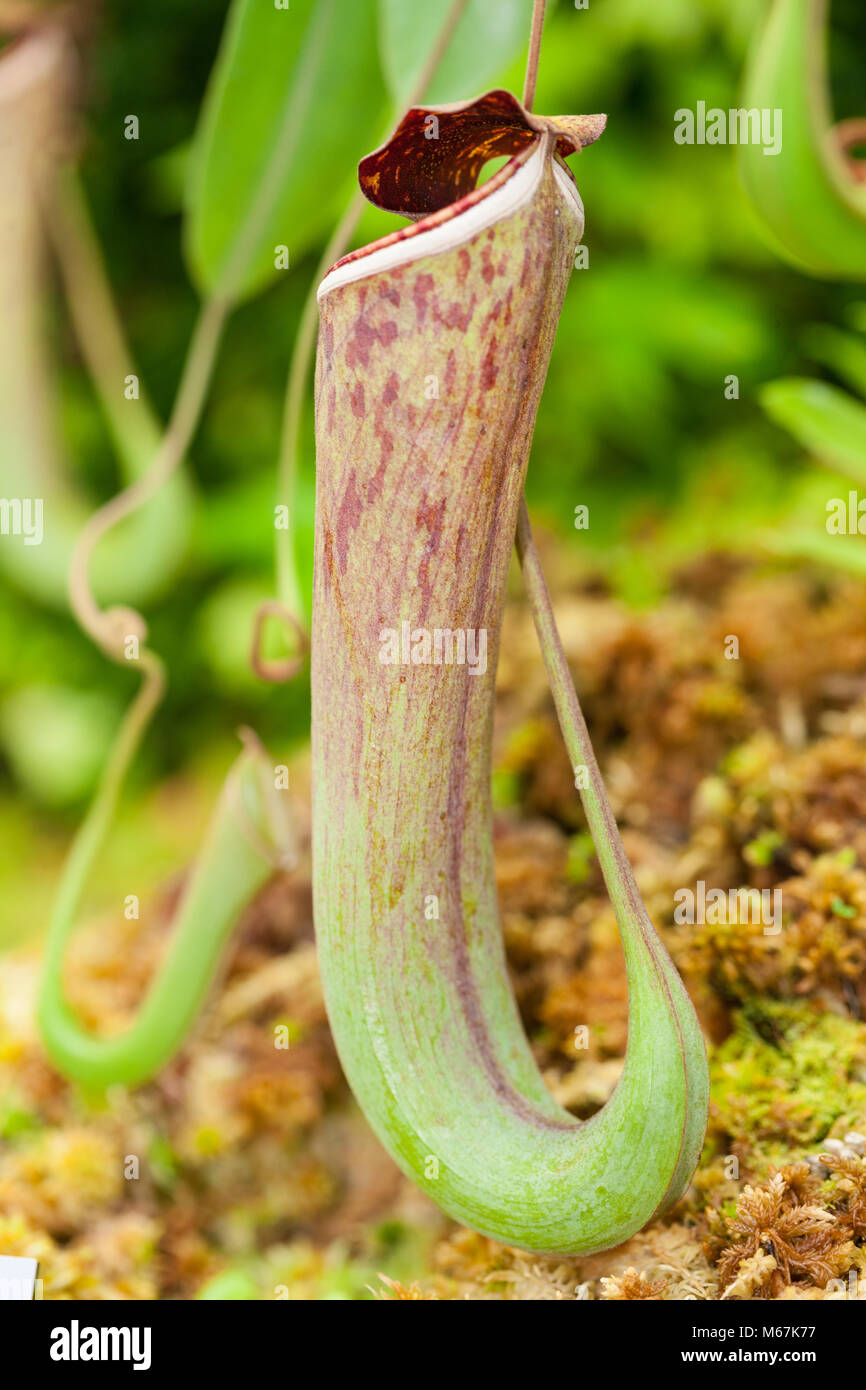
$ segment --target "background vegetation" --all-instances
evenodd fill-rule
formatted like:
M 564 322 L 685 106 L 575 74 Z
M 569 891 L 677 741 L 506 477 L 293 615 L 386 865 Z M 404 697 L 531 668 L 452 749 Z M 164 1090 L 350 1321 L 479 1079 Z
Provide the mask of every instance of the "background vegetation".
M 596 574 L 630 605 L 649 606 L 665 592 L 678 565 L 694 553 L 771 547 L 794 516 L 823 517 L 824 479 L 815 502 L 813 462 L 761 412 L 757 388 L 785 372 L 833 375 L 811 356 L 821 341 L 812 325 L 845 326 L 857 312 L 850 289 L 812 281 L 781 265 L 765 247 L 738 183 L 733 149 L 674 145 L 673 112 L 700 99 L 725 107 L 735 103 L 747 42 L 763 8 L 748 0 L 594 0 L 584 12 L 561 0 L 549 16 L 536 106 L 541 112 L 607 110 L 610 124 L 602 142 L 574 162 L 587 212 L 590 269 L 575 274 L 564 314 L 531 462 L 529 494 L 536 518 L 561 535 L 570 572 Z M 360 119 L 353 94 L 327 90 L 323 97 L 346 133 L 344 167 L 318 167 L 304 197 L 325 215 L 307 218 L 303 254 L 233 315 L 189 465 L 196 491 L 193 532 L 182 573 L 148 610 L 153 644 L 167 659 L 171 682 L 94 893 L 94 904 L 115 901 L 116 885 L 152 884 L 192 852 L 239 723 L 251 722 L 277 751 L 307 737 L 307 680 L 276 688 L 256 682 L 247 659 L 256 602 L 271 595 L 275 470 L 287 366 L 302 303 L 327 236 L 352 184 Z M 78 94 L 84 184 L 135 361 L 160 418 L 168 416 L 197 307 L 183 255 L 181 225 L 185 165 L 225 16 L 224 0 L 153 0 L 147 5 L 83 4 L 77 17 L 82 67 Z M 4 582 L 0 619 L 0 869 L 4 886 L 0 943 L 41 928 L 64 847 L 85 803 L 133 684 L 128 673 L 109 665 L 64 612 L 50 611 Z M 97 503 L 118 488 L 115 453 L 58 291 L 52 296 L 50 330 L 59 373 L 56 412 L 72 468 Z M 866 24 L 859 0 L 833 0 L 833 92 L 838 118 L 859 112 Z M 300 509 L 302 580 L 308 589 L 313 479 L 312 411 L 304 421 Z M 431 95 L 439 100 L 473 95 L 472 55 L 446 68 Z M 524 54 L 505 34 L 499 82 L 519 91 Z M 390 105 L 384 77 L 365 99 L 384 125 Z M 372 210 L 362 220 L 358 242 L 384 230 L 388 220 Z M 589 504 L 590 531 L 573 531 L 574 507 Z M 740 379 L 740 400 L 726 400 L 723 379 L 734 372 Z M 140 116 L 140 140 L 123 139 L 124 117 Z M 385 49 L 385 65 L 400 77 L 400 54 Z

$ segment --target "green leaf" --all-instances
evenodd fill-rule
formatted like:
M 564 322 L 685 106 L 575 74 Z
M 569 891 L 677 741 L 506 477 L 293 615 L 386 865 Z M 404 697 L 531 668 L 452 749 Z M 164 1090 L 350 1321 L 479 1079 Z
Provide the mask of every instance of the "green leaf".
M 821 382 L 798 378 L 789 378 L 770 383 L 763 391 L 761 397 L 763 406 L 768 415 L 791 434 L 822 462 L 836 468 L 858 483 L 866 482 L 866 408 L 840 390 Z
M 827 59 L 829 10 L 826 0 L 776 0 L 756 33 L 745 76 L 741 108 L 784 113 L 784 137 L 780 148 L 770 158 L 761 142 L 747 141 L 739 145 L 739 165 L 745 188 L 774 249 L 810 275 L 862 280 L 866 277 L 866 190 L 852 175 L 829 128 L 830 84 Z
M 832 369 L 850 386 L 866 398 L 866 344 L 859 337 L 843 332 L 828 324 L 814 324 L 804 333 L 804 344 L 813 357 Z
M 275 274 L 275 247 L 286 246 L 293 265 L 335 220 L 354 179 L 357 162 L 379 140 L 385 118 L 383 83 L 378 59 L 374 0 L 291 0 L 290 9 L 276 8 L 271 0 L 233 0 L 191 151 L 186 192 L 185 251 L 191 274 L 201 290 L 241 300 L 260 290 Z
M 845 571 L 862 579 L 866 577 L 866 552 L 861 539 L 855 536 L 828 535 L 825 530 L 814 530 L 788 525 L 784 531 L 776 531 L 766 539 L 766 548 L 774 554 L 804 559 Z
M 427 101 L 442 102 L 468 99 L 478 95 L 511 63 L 528 41 L 532 5 L 525 0 L 470 0 L 425 97 Z M 411 4 L 404 0 L 379 0 L 380 36 L 382 63 L 389 88 L 398 105 L 406 102 L 408 94 L 416 84 L 448 16 L 453 0 L 432 0 Z

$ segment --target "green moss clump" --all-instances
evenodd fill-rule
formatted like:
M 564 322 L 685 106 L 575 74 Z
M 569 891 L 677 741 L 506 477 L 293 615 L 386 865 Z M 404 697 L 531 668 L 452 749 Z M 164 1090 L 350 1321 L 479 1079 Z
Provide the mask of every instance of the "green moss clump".
M 738 1011 L 733 1033 L 711 1057 L 711 1096 L 710 1139 L 717 1151 L 729 1145 L 770 1161 L 792 1161 L 794 1150 L 818 1144 L 834 1130 L 862 1129 L 866 1110 L 866 1025 L 830 1012 L 819 1012 L 812 1003 L 794 1004 L 766 1000 Z

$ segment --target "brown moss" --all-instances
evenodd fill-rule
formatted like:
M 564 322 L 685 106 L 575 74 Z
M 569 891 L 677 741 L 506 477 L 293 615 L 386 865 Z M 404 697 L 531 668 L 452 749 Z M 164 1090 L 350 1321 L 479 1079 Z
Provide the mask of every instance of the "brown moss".
M 837 1178 L 834 1192 L 834 1210 L 838 1220 L 848 1227 L 851 1237 L 860 1244 L 866 1239 L 866 1161 L 862 1158 L 852 1158 L 830 1154 L 820 1154 L 821 1161 Z M 835 1203 L 835 1197 L 841 1198 L 839 1205 Z
M 851 1268 L 854 1247 L 844 1226 L 827 1206 L 811 1199 L 817 1195 L 804 1164 L 779 1170 L 762 1187 L 745 1186 L 737 1202 L 735 1214 L 729 1218 L 715 1211 L 708 1226 L 707 1252 L 718 1261 L 719 1284 L 723 1294 L 747 1272 L 752 1282 L 752 1297 L 775 1298 L 789 1285 L 802 1282 L 820 1288 Z M 719 1248 L 726 1239 L 731 1243 Z
M 866 1016 L 866 871 L 855 864 L 852 850 L 811 858 L 800 850 L 791 856 L 801 871 L 777 884 L 783 913 L 778 931 L 767 932 L 750 921 L 703 925 L 673 943 L 678 962 L 692 978 L 705 981 L 727 1002 L 742 1002 L 761 995 L 784 999 L 812 996 L 835 1000 L 841 1009 L 857 1017 Z
M 414 1282 L 408 1287 L 380 1272 L 377 1276 L 385 1287 L 378 1290 L 371 1290 L 375 1299 L 382 1300 L 415 1301 L 435 1301 L 437 1297 L 436 1293 L 422 1291 L 418 1283 Z
M 638 1271 L 630 1265 L 621 1276 L 608 1276 L 601 1279 L 601 1299 L 610 1301 L 661 1300 L 667 1287 L 667 1281 L 662 1279 L 654 1282 L 649 1281 L 645 1270 Z

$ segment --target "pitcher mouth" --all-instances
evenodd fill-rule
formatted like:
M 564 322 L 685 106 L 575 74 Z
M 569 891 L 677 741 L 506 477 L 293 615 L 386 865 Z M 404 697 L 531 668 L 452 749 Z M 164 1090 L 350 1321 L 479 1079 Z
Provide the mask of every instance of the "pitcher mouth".
M 464 243 L 481 231 L 512 215 L 532 200 L 542 180 L 548 151 L 545 136 L 514 157 L 486 183 L 448 206 L 350 253 L 335 263 L 318 288 L 318 299 L 346 284 L 395 268 L 426 255 L 440 254 Z M 575 211 L 582 219 L 583 207 L 571 171 L 555 160 L 554 171 L 560 185 L 574 203 Z
M 471 101 L 434 108 L 411 108 L 389 141 L 364 159 L 358 168 L 361 190 L 376 206 L 413 219 L 413 223 L 343 257 L 328 272 L 318 289 L 319 300 L 338 287 L 409 262 L 422 256 L 449 250 L 523 207 L 536 194 L 549 161 L 559 191 L 583 226 L 583 208 L 573 176 L 563 158 L 597 139 L 605 127 L 605 116 L 541 118 L 526 110 L 509 91 L 497 90 Z M 485 163 L 497 156 L 509 156 L 508 163 L 480 187 L 476 184 Z

